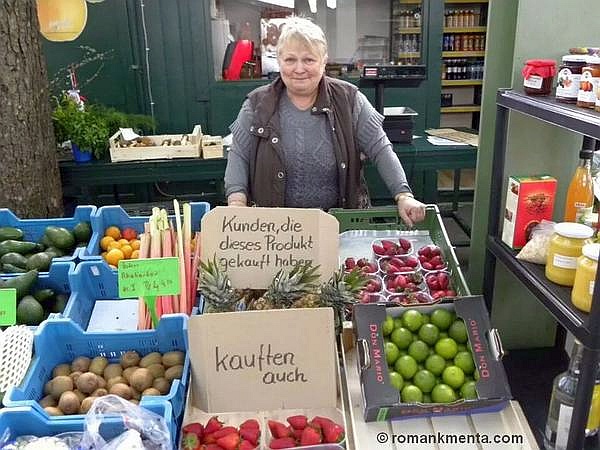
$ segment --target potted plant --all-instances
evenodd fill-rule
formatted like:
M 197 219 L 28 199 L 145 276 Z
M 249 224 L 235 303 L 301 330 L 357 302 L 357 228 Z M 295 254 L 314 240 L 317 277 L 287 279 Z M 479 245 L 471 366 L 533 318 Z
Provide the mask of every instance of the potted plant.
M 70 140 L 73 151 L 74 157 L 77 161 L 91 160 L 92 154 L 99 160 L 106 151 L 109 135 L 109 130 L 106 121 L 102 115 L 95 112 L 93 108 L 83 109 L 74 101 L 70 98 L 66 96 L 57 102 L 57 106 L 53 111 L 52 116 L 56 138 L 58 143 Z

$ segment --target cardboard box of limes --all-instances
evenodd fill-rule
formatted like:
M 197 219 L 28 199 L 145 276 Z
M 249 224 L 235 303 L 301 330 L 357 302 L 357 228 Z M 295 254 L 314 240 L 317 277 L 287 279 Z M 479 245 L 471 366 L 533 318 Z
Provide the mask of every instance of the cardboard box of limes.
M 503 409 L 512 397 L 501 359 L 503 353 L 501 344 L 496 330 L 491 328 L 486 308 L 482 296 L 459 297 L 452 303 L 420 307 L 399 307 L 387 308 L 383 305 L 356 305 L 354 311 L 354 327 L 356 334 L 365 421 L 382 421 L 387 419 L 491 412 Z

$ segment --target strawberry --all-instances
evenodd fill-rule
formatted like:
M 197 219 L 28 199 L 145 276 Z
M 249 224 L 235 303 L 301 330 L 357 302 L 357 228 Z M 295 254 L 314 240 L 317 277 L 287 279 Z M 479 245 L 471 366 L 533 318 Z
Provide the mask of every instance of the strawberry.
M 428 257 L 431 255 L 431 248 L 428 246 L 423 246 L 425 247 L 421 247 L 418 251 L 418 255 Z
M 407 287 L 408 281 L 408 279 L 403 275 L 397 275 L 394 279 L 394 283 L 396 287 L 403 288 Z
M 326 423 L 322 423 L 323 431 L 323 439 L 325 443 L 337 443 L 341 442 L 344 438 L 344 429 L 339 425 L 335 423 L 330 423 L 324 422 Z
M 257 428 L 240 428 L 240 433 L 239 433 L 241 438 L 252 443 L 252 444 L 257 445 L 260 435 L 260 430 Z
M 213 435 L 216 440 L 231 433 L 237 433 L 238 429 L 232 426 L 227 426 L 220 429 L 213 433 Z
M 453 290 L 446 290 L 445 295 L 448 297 L 454 297 L 456 296 L 456 292 Z
M 218 421 L 218 416 L 214 416 L 209 419 L 204 429 L 204 433 L 209 434 L 214 432 L 222 428 L 223 424 L 223 422 Z
M 431 258 L 429 261 L 431 265 L 436 266 L 443 265 L 443 261 L 440 255 Z
M 201 447 L 201 439 L 194 433 L 186 433 L 184 432 L 182 440 L 182 450 L 199 450 Z
M 436 256 L 441 255 L 441 250 L 438 246 L 434 245 L 430 245 L 430 252 L 431 256 Z
M 228 434 L 225 436 L 219 438 L 216 443 L 224 450 L 237 450 L 241 440 L 240 436 L 237 432 L 233 432 Z
M 240 429 L 248 428 L 255 429 L 260 429 L 260 426 L 257 420 L 255 419 L 248 419 L 239 426 Z
M 352 270 L 355 266 L 356 268 L 356 262 L 354 258 L 350 257 L 345 259 L 345 268 L 348 270 Z
M 192 423 L 185 425 L 182 429 L 182 434 L 192 433 L 200 437 L 202 436 L 204 432 L 204 428 L 202 424 L 198 423 Z
M 246 440 L 242 440 L 239 445 L 238 450 L 251 450 L 255 449 L 257 444 L 253 444 L 252 442 Z
M 399 244 L 404 251 L 407 252 L 411 249 L 412 245 L 410 241 L 404 238 L 399 238 Z
M 269 445 L 270 450 L 271 449 L 283 449 L 292 448 L 296 447 L 296 441 L 291 437 L 283 437 L 285 438 L 280 438 L 272 439 Z
M 308 425 L 302 432 L 300 442 L 300 446 L 306 446 L 319 444 L 322 442 L 322 438 L 320 430 L 318 430 Z
M 268 426 L 272 436 L 275 438 L 278 438 L 289 437 L 290 435 L 289 429 L 283 423 L 271 420 L 268 420 Z
M 298 429 L 293 431 L 293 436 L 295 439 L 295 440 L 299 442 L 301 438 L 303 430 Z
M 362 268 L 363 267 L 367 265 L 368 265 L 369 261 L 365 258 L 360 258 L 356 263 L 357 266 Z
M 386 239 L 380 241 L 383 248 L 387 251 L 387 250 L 392 249 L 396 250 L 397 246 L 398 245 L 394 242 L 389 240 L 384 240 Z
M 437 279 L 441 289 L 447 289 L 449 284 L 449 278 L 447 273 L 441 272 L 437 274 Z
M 216 438 L 214 437 L 214 433 L 212 433 L 206 434 L 205 432 L 203 439 L 203 444 L 212 444 L 216 443 Z
M 405 265 L 409 266 L 413 268 L 417 267 L 419 262 L 419 261 L 416 257 L 412 256 L 408 256 L 410 257 L 406 257 L 404 261 Z
M 220 446 L 214 443 L 210 443 L 212 444 L 205 445 L 204 447 L 201 447 L 201 450 L 223 450 Z
M 432 264 L 428 262 L 421 262 L 423 269 L 428 270 L 434 270 L 434 268 Z
M 308 420 L 308 418 L 304 415 L 297 415 L 295 416 L 291 416 L 286 419 L 289 424 L 295 429 L 298 430 L 302 430 L 306 427 Z
M 407 266 L 400 266 L 402 267 L 398 267 L 398 272 L 411 272 L 413 271 L 413 267 Z
M 327 423 L 325 422 L 331 423 L 335 423 L 332 419 L 325 417 L 319 416 L 315 416 L 312 420 L 312 426 L 317 425 L 319 429 L 322 428 L 323 423 Z
M 377 255 L 385 255 L 386 253 L 386 249 L 380 245 L 374 244 L 373 243 L 372 248 L 373 252 Z

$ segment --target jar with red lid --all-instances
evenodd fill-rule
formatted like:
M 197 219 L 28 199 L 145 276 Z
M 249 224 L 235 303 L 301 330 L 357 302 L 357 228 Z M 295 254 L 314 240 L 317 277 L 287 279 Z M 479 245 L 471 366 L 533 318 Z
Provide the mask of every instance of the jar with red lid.
M 526 61 L 526 62 L 522 72 L 524 79 L 523 83 L 524 91 L 527 95 L 550 95 L 553 85 L 553 81 L 556 70 L 556 61 L 549 59 L 534 59 Z
M 582 68 L 586 65 L 586 55 L 566 55 L 562 57 L 562 62 L 557 75 L 556 100 L 563 103 L 576 103 L 578 94 L 581 76 L 582 72 Z
M 594 56 L 588 56 L 586 59 L 586 65 L 582 68 L 582 72 L 577 100 L 577 106 L 587 108 L 594 108 L 596 101 L 596 91 L 600 82 L 600 57 Z

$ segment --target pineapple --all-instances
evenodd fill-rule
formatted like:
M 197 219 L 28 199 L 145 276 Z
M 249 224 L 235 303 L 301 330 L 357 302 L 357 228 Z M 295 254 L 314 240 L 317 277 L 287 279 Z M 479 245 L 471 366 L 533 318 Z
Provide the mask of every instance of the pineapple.
M 220 269 L 214 258 L 213 260 L 206 263 L 200 262 L 200 280 L 199 289 L 202 293 L 204 299 L 207 304 L 207 312 L 226 312 L 235 311 L 240 300 L 239 296 L 232 288 L 228 275 Z
M 289 308 L 296 304 L 294 307 L 306 307 L 304 306 L 298 306 L 299 302 L 306 302 L 302 304 L 314 303 L 317 286 L 315 283 L 320 276 L 317 271 L 319 266 L 313 267 L 309 263 L 297 265 L 289 272 L 282 269 L 277 273 L 267 291 L 262 297 L 253 302 L 251 309 L 259 310 Z
M 354 268 L 352 271 L 344 273 L 343 267 L 334 274 L 330 280 L 321 287 L 321 298 L 322 306 L 333 307 L 336 323 L 336 329 L 341 330 L 341 321 L 344 320 L 346 309 L 357 303 L 360 292 L 368 281 L 368 276 L 358 268 Z

